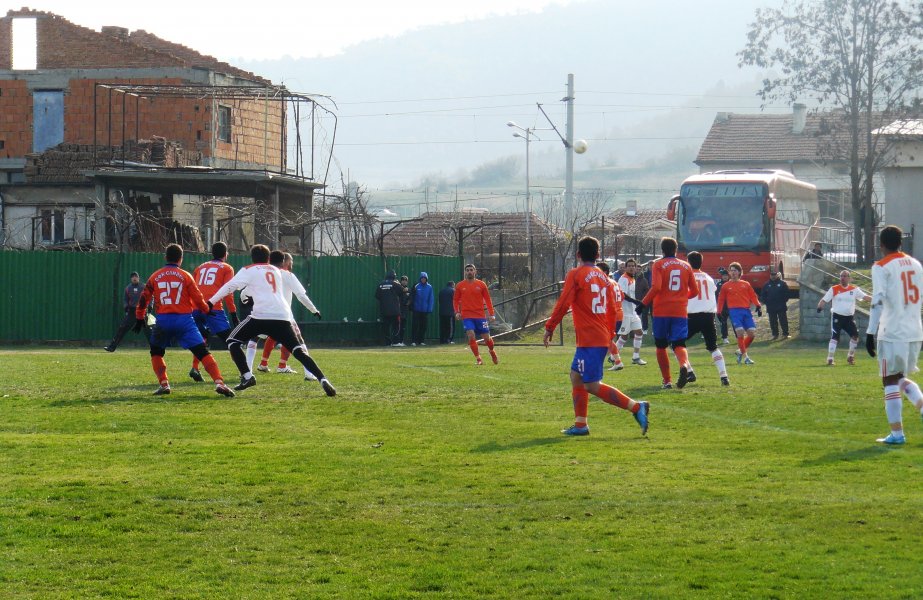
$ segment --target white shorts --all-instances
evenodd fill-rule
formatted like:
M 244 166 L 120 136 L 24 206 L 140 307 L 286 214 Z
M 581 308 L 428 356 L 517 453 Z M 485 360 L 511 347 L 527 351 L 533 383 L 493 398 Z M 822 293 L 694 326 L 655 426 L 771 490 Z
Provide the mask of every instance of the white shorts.
M 631 331 L 642 330 L 642 322 L 640 317 L 632 309 L 630 317 L 623 316 L 622 325 L 618 332 L 619 335 L 628 335 Z
M 877 353 L 880 375 L 884 377 L 900 374 L 910 375 L 920 370 L 917 365 L 923 342 L 898 342 L 877 340 Z

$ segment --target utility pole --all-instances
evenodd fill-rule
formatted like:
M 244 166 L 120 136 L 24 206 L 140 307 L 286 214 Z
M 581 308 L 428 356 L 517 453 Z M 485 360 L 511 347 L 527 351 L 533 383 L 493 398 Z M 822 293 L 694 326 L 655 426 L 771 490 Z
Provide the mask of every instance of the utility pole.
M 566 104 L 565 149 L 566 154 L 565 185 L 565 210 L 566 226 L 575 245 L 576 244 L 574 226 L 574 210 L 573 203 L 574 199 L 573 184 L 573 165 L 574 107 L 574 74 L 567 74 L 567 91 L 565 99 Z

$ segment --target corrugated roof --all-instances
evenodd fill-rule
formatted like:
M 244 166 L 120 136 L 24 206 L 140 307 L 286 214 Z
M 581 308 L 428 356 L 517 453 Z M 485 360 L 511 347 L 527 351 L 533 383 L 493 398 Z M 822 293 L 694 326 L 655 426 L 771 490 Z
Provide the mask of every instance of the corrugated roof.
M 673 228 L 672 222 L 668 221 L 666 215 L 666 209 L 647 209 L 637 210 L 619 209 L 606 216 L 608 226 L 614 224 L 620 235 L 646 235 L 653 229 L 658 227 Z

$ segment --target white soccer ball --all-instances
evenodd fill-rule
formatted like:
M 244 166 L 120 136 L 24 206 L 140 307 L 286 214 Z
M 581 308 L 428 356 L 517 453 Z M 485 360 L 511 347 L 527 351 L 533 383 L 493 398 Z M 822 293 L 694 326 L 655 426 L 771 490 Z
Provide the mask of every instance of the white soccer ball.
M 585 153 L 588 148 L 587 140 L 579 139 L 573 143 L 573 148 L 576 153 L 581 154 Z

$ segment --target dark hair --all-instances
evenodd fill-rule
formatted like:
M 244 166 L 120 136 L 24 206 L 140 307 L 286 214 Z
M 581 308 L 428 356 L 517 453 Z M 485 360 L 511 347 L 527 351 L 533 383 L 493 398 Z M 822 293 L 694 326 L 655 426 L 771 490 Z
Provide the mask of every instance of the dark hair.
M 228 251 L 228 247 L 224 242 L 220 242 L 220 241 L 213 244 L 211 250 L 213 258 L 217 260 L 224 259 L 227 255 Z
M 700 269 L 702 265 L 703 258 L 700 253 L 696 251 L 688 252 L 687 258 L 690 265 L 695 269 Z
M 254 264 L 268 263 L 270 254 L 268 246 L 261 244 L 255 244 L 250 248 L 251 259 Z
M 900 227 L 893 225 L 889 225 L 881 230 L 880 235 L 880 242 L 883 247 L 892 252 L 899 250 L 902 244 L 902 239 L 903 233 Z
M 282 251 L 276 250 L 270 251 L 269 259 L 269 263 L 274 266 L 281 266 L 285 259 L 285 255 Z
M 167 263 L 178 263 L 182 259 L 183 255 L 183 251 L 182 247 L 177 244 L 170 244 L 166 247 L 165 256 Z
M 735 269 L 742 274 L 743 269 L 742 268 L 741 264 L 738 262 L 731 262 L 729 265 L 729 269 Z
M 676 239 L 669 237 L 664 237 L 661 241 L 661 249 L 665 257 L 666 256 L 671 257 L 675 256 L 678 245 Z
M 596 261 L 599 255 L 599 244 L 598 240 L 590 236 L 585 236 L 578 241 L 577 253 L 578 253 L 583 261 Z
M 608 264 L 604 261 L 600 261 L 595 265 L 601 270 L 608 275 L 609 273 L 610 275 L 610 268 Z
M 628 263 L 632 263 L 636 265 L 637 265 L 637 261 L 633 258 L 629 258 L 625 260 L 624 264 L 627 268 Z

